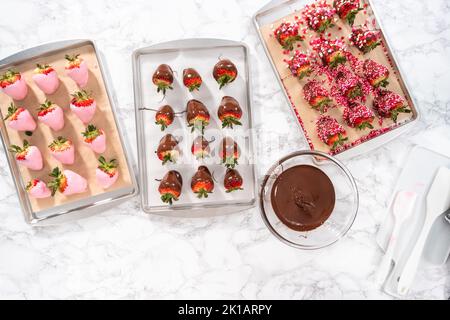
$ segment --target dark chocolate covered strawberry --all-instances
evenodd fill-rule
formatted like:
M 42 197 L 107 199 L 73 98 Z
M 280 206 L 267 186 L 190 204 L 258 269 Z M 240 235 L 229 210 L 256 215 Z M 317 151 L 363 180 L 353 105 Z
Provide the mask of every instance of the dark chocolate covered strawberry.
M 310 76 L 313 70 L 311 60 L 309 56 L 297 50 L 296 50 L 293 57 L 288 61 L 288 66 L 292 74 L 300 80 L 301 80 L 306 77 Z
M 196 193 L 198 198 L 207 198 L 209 194 L 213 192 L 214 188 L 214 182 L 212 176 L 210 172 L 206 166 L 199 166 L 197 172 L 193 176 L 191 180 L 191 188 L 194 193 Z
M 188 68 L 183 70 L 183 83 L 189 90 L 191 92 L 195 90 L 199 90 L 200 87 L 202 83 L 202 79 L 198 72 L 194 69 L 192 68 Z
M 238 164 L 238 160 L 240 156 L 240 152 L 238 144 L 230 137 L 224 137 L 221 142 L 219 149 L 219 157 L 220 157 L 223 164 L 228 168 L 233 168 Z
M 339 64 L 343 64 L 347 61 L 346 52 L 346 48 L 345 44 L 342 40 L 338 39 L 334 39 L 334 40 L 322 38 L 318 38 L 311 41 L 311 45 L 317 53 L 325 66 L 329 66 L 331 68 L 336 68 Z
M 167 127 L 173 123 L 175 115 L 174 111 L 170 105 L 165 105 L 161 107 L 160 107 L 156 113 L 155 118 L 155 124 L 160 125 L 161 127 L 161 131 L 164 131 Z
M 371 109 L 364 105 L 360 104 L 354 104 L 345 108 L 343 113 L 343 117 L 348 126 L 354 128 L 361 130 L 370 129 L 374 129 L 372 124 L 375 118 L 375 114 Z
M 309 28 L 319 33 L 322 33 L 329 28 L 333 27 L 334 25 L 333 21 L 333 17 L 336 12 L 334 8 L 333 8 L 328 4 L 324 1 L 316 2 L 312 4 L 306 6 L 302 13 L 303 17 L 307 24 Z
M 213 76 L 219 85 L 219 89 L 235 80 L 238 74 L 238 71 L 236 67 L 233 62 L 232 62 L 228 59 L 221 59 L 214 67 L 213 72 Z
M 364 76 L 371 85 L 376 88 L 379 87 L 385 87 L 389 84 L 388 80 L 389 76 L 389 72 L 388 68 L 372 60 L 369 59 L 364 62 L 362 70 Z
M 355 99 L 364 95 L 361 82 L 359 77 L 357 76 L 347 68 L 341 65 L 337 74 L 336 79 L 336 85 L 339 91 L 347 98 L 351 100 Z
M 303 88 L 304 97 L 306 101 L 310 104 L 312 108 L 317 110 L 322 113 L 326 111 L 331 105 L 332 101 L 327 90 L 316 80 L 312 80 L 307 83 Z
M 222 128 L 233 128 L 233 125 L 241 125 L 243 124 L 239 121 L 242 116 L 242 110 L 237 100 L 232 97 L 228 96 L 224 96 L 221 101 L 221 103 L 218 109 L 218 116 L 222 123 Z
M 194 140 L 191 147 L 191 151 L 194 156 L 198 159 L 202 159 L 210 156 L 210 149 L 209 142 L 203 137 L 205 136 L 199 136 L 194 139 Z
M 179 157 L 180 153 L 178 146 L 178 141 L 170 134 L 166 134 L 160 141 L 157 150 L 157 155 L 160 160 L 161 160 L 163 165 L 167 163 L 167 162 L 171 162 L 175 163 Z
M 172 85 L 174 80 L 173 72 L 170 66 L 166 64 L 160 64 L 154 73 L 152 77 L 153 84 L 157 86 L 157 92 L 163 91 L 161 92 L 165 94 L 167 89 L 173 89 Z
M 229 168 L 228 168 L 225 175 L 224 180 L 224 186 L 226 190 L 227 193 L 233 192 L 239 190 L 243 190 L 242 185 L 243 185 L 243 181 L 242 177 L 237 170 Z
M 299 27 L 297 23 L 282 22 L 279 27 L 275 29 L 274 34 L 275 37 L 284 50 L 293 50 L 295 43 L 299 41 L 303 41 L 304 37 L 299 34 Z
M 387 90 L 383 90 L 378 93 L 373 102 L 373 106 L 376 111 L 381 117 L 392 119 L 396 124 L 399 113 L 410 113 L 412 112 L 409 108 L 404 98 L 398 94 L 394 92 Z
M 375 31 L 368 30 L 362 27 L 353 27 L 352 32 L 349 37 L 349 41 L 351 45 L 355 46 L 357 49 L 365 54 L 371 51 L 377 47 L 381 44 L 380 39 L 380 33 Z
M 356 16 L 359 12 L 363 10 L 363 9 L 360 4 L 360 0 L 334 0 L 333 5 L 337 13 L 341 19 L 345 20 L 352 26 L 354 23 Z
M 173 201 L 178 201 L 181 194 L 182 188 L 182 177 L 178 171 L 173 170 L 168 172 L 167 172 L 163 178 L 160 182 L 158 190 L 161 196 L 161 199 L 164 203 L 173 204 Z
M 321 116 L 316 123 L 316 128 L 318 136 L 324 143 L 331 147 L 331 150 L 334 150 L 345 143 L 348 139 L 346 136 L 346 132 L 344 128 L 337 122 L 337 120 L 329 116 Z
M 200 131 L 203 135 L 205 127 L 209 125 L 210 120 L 210 116 L 209 112 L 206 107 L 201 101 L 194 99 L 188 101 L 186 109 L 186 117 L 188 124 L 188 126 L 192 128 L 192 133 L 196 129 Z

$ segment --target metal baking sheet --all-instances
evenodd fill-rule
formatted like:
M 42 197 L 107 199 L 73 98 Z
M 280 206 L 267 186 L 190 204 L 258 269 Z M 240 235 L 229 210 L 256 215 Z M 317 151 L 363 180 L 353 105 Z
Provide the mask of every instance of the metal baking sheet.
M 28 137 L 7 127 L 5 122 L 1 121 L 0 128 L 1 138 L 18 195 L 23 213 L 27 222 L 33 225 L 41 225 L 52 224 L 85 216 L 96 213 L 113 206 L 137 194 L 138 190 L 137 182 L 115 114 L 109 78 L 102 63 L 100 55 L 94 43 L 89 40 L 68 40 L 43 45 L 25 50 L 0 60 L 0 73 L 10 68 L 16 69 L 24 76 L 28 86 L 29 92 L 25 100 L 15 103 L 20 106 L 24 106 L 31 112 L 35 119 L 38 105 L 48 98 L 65 110 L 65 126 L 61 132 L 56 133 L 37 121 L 38 126 L 32 136 Z M 105 191 L 95 184 L 95 170 L 98 156 L 91 152 L 85 152 L 86 147 L 82 145 L 80 133 L 84 127 L 69 110 L 70 93 L 78 89 L 72 80 L 64 74 L 65 54 L 80 53 L 88 63 L 90 78 L 86 90 L 91 91 L 97 102 L 97 113 L 91 123 L 106 130 L 108 148 L 104 154 L 107 159 L 114 157 L 119 160 L 119 178 L 115 185 Z M 56 194 L 54 198 L 42 199 L 29 198 L 24 186 L 30 179 L 38 178 L 48 181 L 48 174 L 55 165 L 65 169 L 70 169 L 82 175 L 88 180 L 89 188 L 85 193 L 68 196 Z M 29 140 L 31 144 L 36 145 L 40 148 L 44 159 L 45 167 L 39 171 L 30 171 L 19 166 L 11 153 L 7 151 L 11 144 L 20 144 L 23 139 Z M 30 78 L 36 63 L 48 63 L 54 66 L 60 78 L 60 86 L 54 95 L 45 96 Z M 55 161 L 47 150 L 47 145 L 59 134 L 71 139 L 75 145 L 76 159 L 75 164 L 66 166 Z M 7 104 L 12 100 L 4 94 L 0 96 L 2 116 L 4 118 Z
M 395 89 L 404 96 L 412 111 L 411 117 L 405 117 L 404 121 L 399 121 L 398 125 L 391 125 L 388 131 L 374 137 L 361 137 L 363 141 L 344 150 L 338 152 L 336 156 L 341 159 L 345 159 L 368 152 L 384 144 L 397 137 L 411 128 L 418 122 L 420 115 L 402 72 L 392 51 L 389 41 L 383 28 L 380 24 L 376 13 L 370 1 L 361 1 L 362 4 L 368 4 L 364 11 L 359 14 L 361 20 L 361 15 L 367 16 L 373 25 L 374 31 L 379 29 L 385 56 L 384 61 L 390 61 L 389 66 L 391 70 L 391 78 L 396 77 Z M 314 145 L 311 141 L 315 132 L 311 129 L 313 122 L 311 119 L 303 119 L 298 111 L 296 104 L 292 103 L 287 90 L 280 73 L 280 65 L 281 61 L 274 61 L 265 38 L 267 34 L 267 27 L 288 16 L 299 15 L 304 6 L 313 2 L 310 0 L 273 0 L 263 7 L 254 15 L 253 20 L 262 44 L 275 73 L 278 81 L 284 93 L 294 115 L 298 120 L 299 128 L 309 143 L 311 149 L 315 149 L 327 152 L 322 145 L 318 144 Z M 361 21 L 357 19 L 355 26 Z M 337 120 L 343 124 L 342 120 Z
M 233 41 L 213 39 L 187 39 L 163 43 L 136 50 L 133 55 L 133 63 L 139 166 L 140 170 L 141 202 L 143 210 L 148 213 L 160 213 L 187 216 L 194 210 L 196 216 L 204 214 L 220 214 L 236 211 L 254 206 L 256 198 L 256 173 L 253 158 L 251 97 L 251 87 L 249 75 L 248 49 L 245 44 Z M 206 105 L 211 116 L 210 125 L 205 128 L 205 138 L 211 142 L 212 156 L 202 161 L 196 160 L 191 154 L 191 145 L 195 136 L 187 126 L 185 114 L 181 114 L 163 133 L 155 123 L 155 111 L 147 109 L 156 109 L 165 104 L 170 104 L 176 113 L 184 111 L 189 99 L 198 99 Z M 221 140 L 224 135 L 233 137 L 240 147 L 242 155 L 236 168 L 242 176 L 244 181 L 243 190 L 231 193 L 226 193 L 222 183 L 226 169 L 220 162 L 217 152 Z M 217 114 L 217 109 L 223 96 L 227 95 L 236 98 L 243 110 L 242 126 L 237 126 L 233 129 L 222 129 Z M 183 178 L 182 193 L 179 200 L 170 205 L 162 203 L 158 190 L 159 181 L 168 170 L 178 170 Z M 191 177 L 202 163 L 208 167 L 216 180 L 214 192 L 205 199 L 198 199 L 190 188 Z M 182 156 L 176 164 L 167 164 L 163 166 L 155 153 L 160 139 L 167 133 L 173 134 L 180 142 Z M 238 79 L 220 90 L 212 75 L 213 66 L 218 62 L 220 57 L 227 58 L 235 63 L 238 69 Z M 153 73 L 161 63 L 169 64 L 175 72 L 174 90 L 168 90 L 165 96 L 157 92 L 151 80 Z M 198 92 L 189 92 L 182 84 L 182 69 L 192 67 L 199 72 L 203 80 L 202 86 Z

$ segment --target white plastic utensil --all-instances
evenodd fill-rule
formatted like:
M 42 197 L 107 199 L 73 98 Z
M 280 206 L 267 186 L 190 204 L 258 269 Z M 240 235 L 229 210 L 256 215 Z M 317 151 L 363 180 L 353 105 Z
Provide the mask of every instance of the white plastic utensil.
M 393 261 L 393 256 L 397 241 L 401 228 L 414 210 L 414 206 L 416 202 L 417 196 L 416 192 L 406 191 L 399 191 L 397 194 L 392 206 L 392 215 L 394 220 L 394 224 L 393 228 L 388 244 L 387 249 L 380 265 L 377 275 L 376 280 L 376 285 L 383 286 L 387 276 L 391 270 L 392 265 Z
M 427 195 L 426 202 L 426 214 L 425 221 L 417 241 L 400 275 L 397 290 L 398 294 L 403 295 L 407 294 L 414 279 L 420 260 L 426 240 L 435 220 L 450 207 L 450 169 L 441 166 L 438 171 Z

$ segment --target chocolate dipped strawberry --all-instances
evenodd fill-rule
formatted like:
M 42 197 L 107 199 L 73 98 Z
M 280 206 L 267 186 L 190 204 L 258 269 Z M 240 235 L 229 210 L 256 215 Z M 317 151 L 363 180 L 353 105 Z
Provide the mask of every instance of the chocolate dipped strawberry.
M 333 5 L 337 13 L 341 19 L 346 20 L 349 24 L 349 25 L 353 26 L 356 16 L 359 12 L 363 10 L 363 9 L 360 4 L 360 0 L 334 0 Z
M 190 92 L 196 90 L 198 91 L 201 86 L 202 82 L 202 79 L 200 75 L 195 69 L 191 68 L 188 68 L 183 70 L 183 84 L 188 88 Z
M 182 182 L 182 177 L 178 171 L 173 170 L 168 172 L 167 172 L 161 181 L 158 188 L 159 194 L 160 192 L 162 202 L 172 205 L 174 201 L 178 201 L 181 194 L 183 181 Z
M 222 128 L 233 128 L 233 125 L 243 125 L 240 121 L 242 114 L 242 110 L 237 100 L 232 97 L 228 96 L 224 96 L 221 101 L 221 103 L 218 109 L 218 116 L 222 124 Z
M 28 193 L 32 198 L 39 199 L 47 198 L 51 196 L 51 190 L 47 187 L 46 183 L 41 180 L 37 179 L 33 179 L 27 183 L 26 188 L 25 188 Z
M 317 53 L 321 59 L 324 65 L 335 69 L 338 65 L 343 64 L 347 61 L 346 54 L 346 47 L 344 42 L 339 39 L 333 39 L 335 40 L 320 38 L 318 38 L 311 41 L 311 44 L 313 48 Z
M 161 160 L 163 165 L 169 162 L 175 163 L 179 157 L 180 156 L 180 152 L 178 146 L 178 141 L 170 134 L 166 134 L 160 141 L 157 150 L 157 155 L 160 160 Z
M 170 105 L 165 105 L 161 107 L 160 107 L 156 113 L 155 118 L 155 124 L 160 125 L 161 127 L 161 131 L 164 131 L 167 127 L 173 123 L 175 116 L 175 115 L 174 111 Z
M 191 152 L 196 158 L 197 159 L 202 159 L 210 156 L 210 151 L 209 141 L 208 141 L 203 137 L 205 136 L 199 136 L 194 139 L 194 140 L 191 147 Z
M 42 104 L 40 105 L 38 113 L 38 120 L 40 121 L 55 131 L 59 131 L 63 128 L 65 124 L 64 117 L 64 113 L 62 109 L 57 105 L 48 100 L 47 100 Z
M 33 80 L 38 87 L 42 91 L 46 94 L 50 95 L 56 92 L 60 84 L 58 76 L 54 68 L 47 64 L 43 65 L 37 63 L 37 66 L 32 77 Z
M 162 92 L 165 96 L 165 94 L 168 89 L 172 90 L 173 89 L 172 85 L 174 80 L 173 72 L 170 66 L 166 64 L 162 64 L 157 67 L 152 77 L 152 81 L 153 83 L 157 88 L 157 93 Z
M 15 100 L 23 100 L 27 96 L 28 90 L 27 84 L 19 72 L 17 72 L 14 70 L 9 70 L 0 77 L 0 87 L 3 92 Z
M 293 57 L 288 61 L 288 66 L 293 76 L 297 77 L 300 81 L 301 80 L 306 77 L 309 77 L 313 71 L 312 64 L 311 60 L 309 56 L 297 50 L 296 50 Z
M 378 93 L 373 102 L 373 106 L 376 111 L 380 116 L 384 118 L 388 118 L 392 119 L 397 124 L 398 115 L 402 113 L 409 113 L 413 112 L 408 108 L 405 99 L 398 94 L 388 90 L 383 90 Z
M 238 71 L 234 63 L 232 62 L 228 59 L 222 59 L 218 62 L 217 62 L 213 69 L 213 76 L 219 85 L 219 89 L 232 82 L 235 80 L 238 74 Z
M 224 186 L 227 193 L 229 193 L 240 190 L 243 190 L 242 186 L 243 184 L 243 179 L 242 177 L 237 170 L 229 168 L 226 171 L 224 179 Z
M 339 70 L 335 79 L 337 88 L 341 93 L 344 96 L 348 99 L 351 100 L 355 99 L 364 95 L 361 82 L 359 77 L 357 76 L 347 68 L 342 66 Z
M 310 105 L 313 109 L 317 110 L 322 113 L 326 112 L 326 110 L 332 105 L 332 101 L 327 90 L 316 80 L 312 80 L 305 84 L 303 88 L 304 98 Z
M 375 88 L 380 87 L 386 87 L 389 83 L 388 79 L 390 74 L 388 68 L 383 65 L 369 59 L 364 62 L 362 70 L 363 75 L 370 84 Z
M 294 23 L 286 22 L 282 22 L 279 27 L 275 29 L 274 34 L 275 37 L 283 49 L 291 51 L 294 47 L 294 44 L 299 41 L 303 41 L 304 37 L 299 34 L 299 28 L 298 24 Z
M 375 114 L 371 109 L 364 105 L 360 104 L 354 104 L 344 108 L 343 117 L 345 121 L 349 127 L 358 129 L 359 130 L 372 129 L 374 128 L 372 124 L 375 118 Z
M 43 169 L 43 160 L 42 155 L 39 149 L 35 146 L 29 145 L 28 141 L 24 139 L 22 147 L 15 145 L 11 145 L 9 151 L 15 154 L 15 158 L 18 163 L 31 170 L 37 171 Z
M 65 59 L 68 61 L 65 67 L 66 73 L 80 88 L 84 88 L 87 84 L 89 79 L 89 72 L 87 64 L 80 56 L 79 53 L 75 55 L 65 55 Z
M 95 115 L 96 107 L 96 102 L 85 90 L 81 90 L 72 94 L 72 99 L 70 104 L 70 108 L 79 119 L 85 124 L 89 123 Z
M 8 113 L 4 120 L 9 120 L 8 125 L 10 128 L 19 131 L 26 131 L 26 132 L 35 130 L 37 125 L 29 111 L 21 107 L 18 107 L 12 102 L 8 108 Z
M 346 132 L 344 128 L 337 122 L 337 120 L 329 116 L 322 116 L 316 121 L 316 126 L 318 137 L 334 151 L 337 148 L 343 145 L 348 139 L 346 136 Z
M 306 6 L 302 13 L 303 17 L 307 24 L 309 28 L 319 33 L 323 33 L 329 28 L 333 27 L 334 25 L 333 21 L 333 17 L 336 12 L 334 8 L 333 8 L 328 4 L 324 1 L 320 1 L 322 2 L 317 2 Z
M 60 136 L 52 142 L 48 147 L 53 157 L 63 164 L 73 164 L 75 159 L 75 148 L 72 142 L 72 141 L 69 140 L 63 137 Z
M 117 180 L 119 176 L 119 172 L 117 168 L 118 167 L 116 159 L 111 159 L 113 160 L 108 161 L 102 156 L 98 157 L 99 164 L 96 170 L 96 177 L 97 183 L 102 189 L 107 189 L 113 185 Z
M 349 37 L 349 41 L 351 45 L 355 46 L 358 50 L 365 54 L 373 50 L 381 44 L 380 37 L 380 33 L 375 31 L 368 30 L 362 27 L 353 27 L 352 32 Z
M 102 129 L 98 129 L 98 128 L 91 124 L 89 124 L 86 128 L 84 132 L 82 132 L 83 140 L 84 144 L 88 146 L 90 149 L 99 154 L 105 152 L 106 148 L 106 137 L 105 133 Z
M 187 101 L 186 114 L 186 118 L 188 125 L 191 129 L 192 133 L 196 129 L 200 131 L 203 135 L 205 127 L 209 125 L 210 120 L 210 116 L 209 112 L 206 107 L 201 101 L 194 99 Z
M 228 168 L 234 168 L 237 164 L 238 166 L 238 160 L 240 157 L 240 152 L 238 144 L 230 137 L 224 137 L 221 142 L 219 149 L 219 156 L 223 164 Z
M 60 171 L 59 167 L 55 167 L 49 175 L 55 179 L 47 184 L 51 191 L 51 195 L 54 196 L 58 192 L 66 196 L 85 192 L 87 189 L 87 180 L 78 174 L 70 170 Z
M 192 191 L 196 194 L 198 198 L 207 198 L 209 194 L 213 192 L 214 188 L 214 182 L 212 176 L 210 172 L 206 166 L 199 166 L 197 172 L 193 176 L 191 180 L 191 187 Z

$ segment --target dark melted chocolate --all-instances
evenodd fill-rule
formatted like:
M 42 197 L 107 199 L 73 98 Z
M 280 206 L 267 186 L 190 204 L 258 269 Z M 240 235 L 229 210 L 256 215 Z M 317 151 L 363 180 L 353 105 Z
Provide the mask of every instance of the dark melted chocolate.
M 195 117 L 199 115 L 203 115 L 207 118 L 209 118 L 209 113 L 206 107 L 201 101 L 194 99 L 188 101 L 186 111 L 186 118 L 188 123 L 190 123 Z
M 152 79 L 154 83 L 157 80 L 161 79 L 165 80 L 171 84 L 172 82 L 173 84 L 173 72 L 170 66 L 166 64 L 160 64 L 154 73 Z
M 221 101 L 221 103 L 218 109 L 218 114 L 219 118 L 224 115 L 229 113 L 237 115 L 242 115 L 242 110 L 237 100 L 232 97 L 228 96 L 224 96 Z

